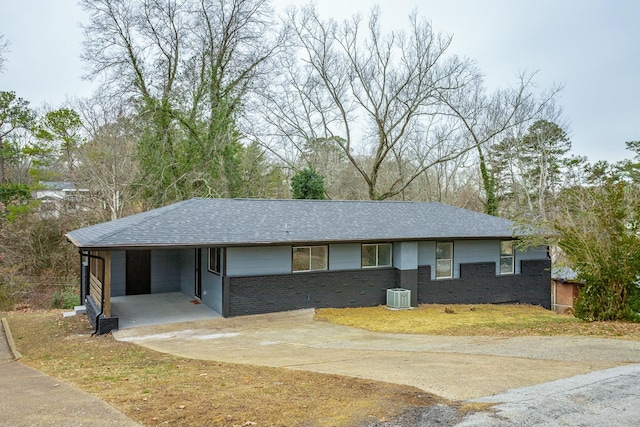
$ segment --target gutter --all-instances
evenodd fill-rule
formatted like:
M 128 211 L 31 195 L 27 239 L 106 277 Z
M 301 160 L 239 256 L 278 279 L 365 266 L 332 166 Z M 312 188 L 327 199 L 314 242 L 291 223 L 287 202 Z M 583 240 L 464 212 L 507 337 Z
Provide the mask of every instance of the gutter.
M 351 238 L 342 240 L 337 239 L 321 240 L 288 240 L 275 241 L 277 240 L 263 241 L 228 242 L 222 241 L 212 242 L 176 243 L 169 243 L 145 242 L 137 244 L 82 244 L 68 237 L 67 240 L 78 248 L 97 251 L 112 250 L 163 249 L 193 249 L 211 247 L 247 247 L 270 246 L 291 246 L 315 244 L 321 245 L 325 245 L 347 243 L 361 243 L 404 242 L 442 241 L 497 240 L 517 240 L 519 237 L 509 236 L 483 236 L 479 237 L 467 236 L 457 237 L 400 237 Z

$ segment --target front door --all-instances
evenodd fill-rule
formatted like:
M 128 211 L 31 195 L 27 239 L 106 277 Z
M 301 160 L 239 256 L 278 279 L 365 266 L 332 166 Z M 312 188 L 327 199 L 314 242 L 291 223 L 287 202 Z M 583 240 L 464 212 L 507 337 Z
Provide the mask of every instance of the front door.
M 150 277 L 150 266 L 151 254 L 150 250 L 130 250 L 126 252 L 126 295 L 151 294 Z
M 201 268 L 202 250 L 199 248 L 194 251 L 196 252 L 195 257 L 195 288 L 194 293 L 195 297 L 200 298 L 202 297 L 202 279 Z

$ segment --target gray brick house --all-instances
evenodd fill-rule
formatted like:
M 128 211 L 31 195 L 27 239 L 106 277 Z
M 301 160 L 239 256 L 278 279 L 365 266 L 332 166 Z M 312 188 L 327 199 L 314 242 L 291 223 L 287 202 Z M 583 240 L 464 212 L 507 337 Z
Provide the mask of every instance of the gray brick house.
M 104 332 L 117 327 L 117 320 L 110 316 L 110 297 L 139 294 L 182 292 L 226 317 L 306 308 L 372 306 L 385 303 L 386 289 L 399 287 L 411 290 L 411 306 L 426 303 L 528 303 L 550 308 L 550 262 L 546 246 L 518 251 L 514 244 L 514 224 L 508 220 L 437 203 L 407 202 L 234 199 L 207 199 L 197 198 L 123 218 L 72 231 L 65 237 L 79 249 L 82 269 L 81 291 L 91 317 L 96 316 L 97 330 Z

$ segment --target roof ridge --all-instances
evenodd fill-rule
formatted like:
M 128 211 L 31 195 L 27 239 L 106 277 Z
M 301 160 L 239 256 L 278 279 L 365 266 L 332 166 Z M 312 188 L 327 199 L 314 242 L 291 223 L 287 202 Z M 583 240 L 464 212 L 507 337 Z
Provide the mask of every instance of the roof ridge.
M 394 203 L 401 204 L 399 203 L 414 204 L 437 204 L 447 206 L 451 206 L 437 201 L 424 201 L 402 200 L 360 200 L 338 199 L 286 199 L 276 198 L 272 199 L 266 198 L 194 198 L 193 200 L 219 200 L 242 201 L 256 201 L 279 202 L 297 202 L 342 203 Z

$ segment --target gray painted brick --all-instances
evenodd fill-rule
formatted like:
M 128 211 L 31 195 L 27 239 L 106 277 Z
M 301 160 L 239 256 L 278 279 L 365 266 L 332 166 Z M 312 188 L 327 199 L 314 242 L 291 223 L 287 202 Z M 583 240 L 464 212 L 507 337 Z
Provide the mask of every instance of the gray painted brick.
M 513 303 L 531 304 L 543 306 L 549 310 L 551 305 L 550 298 L 550 260 L 522 260 L 522 274 L 504 275 L 495 275 L 495 263 L 461 264 L 461 277 L 456 279 L 431 280 L 430 266 L 421 266 L 418 270 L 418 300 L 420 304 L 427 303 L 450 304 Z
M 386 303 L 386 289 L 396 287 L 396 269 L 392 268 L 340 271 L 330 271 L 280 275 L 244 277 L 229 277 L 229 292 L 230 316 L 274 312 L 308 308 L 374 306 Z

